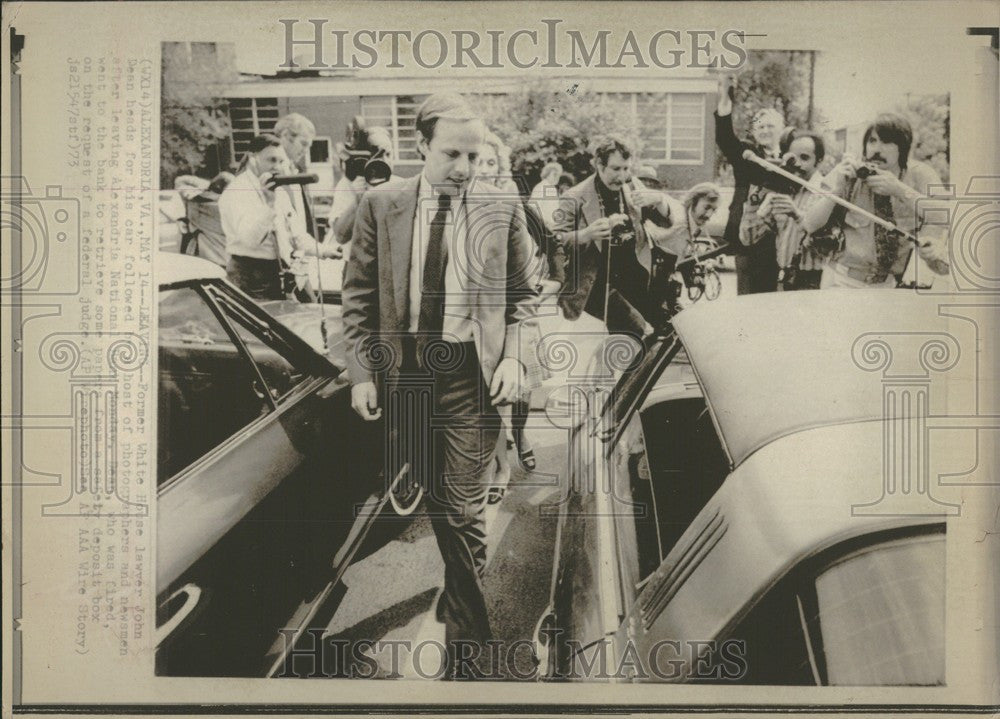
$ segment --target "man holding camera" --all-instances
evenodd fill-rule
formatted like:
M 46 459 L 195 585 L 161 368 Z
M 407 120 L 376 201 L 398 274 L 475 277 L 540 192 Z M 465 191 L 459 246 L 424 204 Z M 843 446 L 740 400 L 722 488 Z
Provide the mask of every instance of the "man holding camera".
M 906 118 L 893 114 L 881 114 L 866 130 L 863 137 L 864 163 L 847 154 L 825 179 L 821 186 L 834 195 L 845 199 L 871 214 L 918 238 L 918 253 L 936 274 L 945 274 L 950 270 L 941 232 L 933 235 L 922 229 L 923 213 L 917 202 L 926 197 L 942 182 L 933 168 L 909 157 L 913 139 L 912 129 Z M 893 288 L 905 270 L 912 248 L 911 243 L 902 235 L 856 212 L 835 207 L 834 200 L 820 194 L 804 215 L 803 226 L 807 232 L 814 233 L 832 225 L 843 234 L 842 249 L 828 261 L 822 272 L 821 288 L 845 287 L 854 288 L 874 287 Z
M 556 216 L 556 238 L 566 249 L 569 262 L 565 292 L 559 299 L 565 318 L 574 320 L 584 311 L 604 321 L 609 332 L 644 336 L 657 324 L 658 314 L 650 296 L 650 275 L 637 256 L 648 246 L 643 221 L 650 220 L 657 225 L 666 225 L 670 214 L 665 192 L 629 189 L 631 149 L 622 139 L 602 137 L 592 148 L 595 173 L 563 194 Z
M 356 213 L 361 196 L 368 190 L 392 179 L 392 141 L 388 129 L 381 127 L 365 128 L 360 118 L 356 118 L 351 127 L 352 144 L 342 148 L 341 167 L 343 173 L 334 188 L 334 196 L 329 215 L 329 230 L 326 240 L 329 244 L 331 238 L 341 245 L 346 245 L 351 241 Z M 349 253 L 349 247 L 343 251 Z
M 811 239 L 802 227 L 803 214 L 815 196 L 803 187 L 789 183 L 788 192 L 766 191 L 763 200 L 752 215 L 745 217 L 740 228 L 740 238 L 743 244 L 750 246 L 765 242 L 775 245 L 778 273 L 778 288 L 784 290 L 819 289 L 823 260 L 812 246 Z M 822 178 L 816 169 L 825 156 L 825 145 L 821 136 L 814 132 L 790 128 L 781 136 L 780 147 L 784 168 L 808 182 L 818 184 Z
M 534 245 L 528 234 L 519 197 L 477 186 L 479 197 L 467 192 L 485 135 L 485 124 L 459 94 L 432 94 L 419 108 L 414 122 L 424 166 L 419 175 L 389 183 L 360 197 L 343 290 L 343 323 L 352 406 L 365 421 L 380 419 L 383 406 L 404 416 L 390 416 L 389 432 L 410 433 L 413 443 L 399 443 L 392 453 L 408 452 L 410 471 L 424 482 L 426 505 L 445 566 L 444 588 L 437 605 L 437 618 L 445 624 L 447 674 L 449 678 L 473 678 L 476 672 L 465 663 L 468 648 L 480 656 L 492 636 L 482 584 L 486 561 L 485 509 L 491 460 L 502 427 L 497 407 L 515 401 L 526 377 L 521 357 L 522 323 L 535 321 L 537 294 L 531 283 Z M 418 383 L 423 400 L 408 405 L 404 393 Z M 375 377 L 385 377 L 388 387 L 380 394 Z

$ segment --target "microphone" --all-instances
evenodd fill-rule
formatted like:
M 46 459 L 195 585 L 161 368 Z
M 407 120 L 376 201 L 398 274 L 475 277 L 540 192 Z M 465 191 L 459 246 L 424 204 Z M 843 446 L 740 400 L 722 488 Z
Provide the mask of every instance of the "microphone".
M 319 178 L 317 174 L 308 173 L 306 174 L 282 175 L 276 175 L 270 178 L 268 184 L 272 187 L 297 184 L 299 185 L 312 184 L 319 182 Z

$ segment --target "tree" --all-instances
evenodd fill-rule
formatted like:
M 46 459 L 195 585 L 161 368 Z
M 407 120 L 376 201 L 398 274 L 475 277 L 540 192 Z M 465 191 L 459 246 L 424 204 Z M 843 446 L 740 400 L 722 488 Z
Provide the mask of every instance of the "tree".
M 746 67 L 737 78 L 734 106 L 734 127 L 749 129 L 751 119 L 758 110 L 765 108 L 773 108 L 784 114 L 786 125 L 805 128 L 810 126 L 810 95 L 811 71 L 813 59 L 810 51 L 750 51 Z
M 905 103 L 899 108 L 899 112 L 911 122 L 915 140 L 911 149 L 911 157 L 929 164 L 936 170 L 943 181 L 947 182 L 950 174 L 950 154 L 949 150 L 950 132 L 950 99 L 948 94 L 929 94 L 925 95 L 908 95 Z
M 235 83 L 237 77 L 232 46 L 212 43 L 165 43 L 162 56 L 161 166 L 160 173 L 161 187 L 172 187 L 175 178 L 182 174 L 214 175 L 220 168 L 219 157 L 210 157 L 210 151 L 231 134 L 226 102 L 221 98 L 225 89 Z
M 593 171 L 588 147 L 595 138 L 610 132 L 628 142 L 638 155 L 641 149 L 638 124 L 631 110 L 616 103 L 613 98 L 552 81 L 536 80 L 507 95 L 480 96 L 478 100 L 488 125 L 511 149 L 512 173 L 527 178 L 528 188 L 539 181 L 541 168 L 548 162 L 556 161 L 577 180 L 581 180 Z

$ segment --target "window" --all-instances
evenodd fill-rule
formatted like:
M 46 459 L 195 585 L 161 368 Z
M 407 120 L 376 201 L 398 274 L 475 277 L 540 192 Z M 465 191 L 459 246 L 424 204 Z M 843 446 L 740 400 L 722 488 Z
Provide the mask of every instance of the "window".
M 931 527 L 916 534 L 885 533 L 873 541 L 871 536 L 836 547 L 787 576 L 756 605 L 731 634 L 731 638 L 744 642 L 747 673 L 741 683 L 858 686 L 944 685 L 945 675 L 944 631 L 945 621 L 945 538 L 943 526 Z
M 310 148 L 310 164 L 328 164 L 332 162 L 332 145 L 331 138 L 325 137 L 315 137 Z
M 609 93 L 605 97 L 620 107 L 623 112 L 629 112 L 637 118 L 643 143 L 641 159 L 649 162 L 665 164 L 701 164 L 704 160 L 705 116 L 705 95 L 697 93 Z
M 422 161 L 417 148 L 417 139 L 415 123 L 417 109 L 426 97 L 425 95 L 416 96 L 402 95 L 400 96 L 370 96 L 361 98 L 362 115 L 369 127 L 380 126 L 389 129 L 392 137 L 394 161 L 398 164 L 416 164 Z
M 158 386 L 159 401 L 158 420 L 158 483 L 161 484 L 257 419 L 270 411 L 271 405 L 262 389 L 256 370 L 225 329 L 205 297 L 193 288 L 180 288 L 160 292 L 158 336 L 159 367 Z
M 295 351 L 279 336 L 246 309 L 241 306 L 239 302 L 217 288 L 212 287 L 209 292 L 216 301 L 245 347 L 264 380 L 271 398 L 277 402 L 283 399 L 309 375 L 301 369 L 297 369 L 292 360 L 296 357 Z
M 256 135 L 273 131 L 279 116 L 278 102 L 277 98 L 230 98 L 229 103 L 229 112 L 232 129 L 233 156 L 238 163 L 248 150 L 251 139 Z

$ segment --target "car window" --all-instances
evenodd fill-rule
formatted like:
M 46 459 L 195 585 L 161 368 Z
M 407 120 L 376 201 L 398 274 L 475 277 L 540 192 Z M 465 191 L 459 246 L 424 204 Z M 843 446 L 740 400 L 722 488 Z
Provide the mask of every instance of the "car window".
M 304 368 L 298 368 L 295 364 L 298 353 L 278 334 L 270 329 L 268 325 L 245 308 L 239 300 L 216 288 L 208 290 L 216 300 L 224 314 L 229 318 L 231 325 L 242 341 L 264 379 L 271 397 L 279 402 L 310 375 Z
M 837 548 L 822 561 L 811 561 L 778 583 L 753 609 L 730 636 L 744 643 L 747 673 L 742 679 L 743 683 L 861 686 L 944 685 L 945 549 L 943 528 L 928 532 L 870 542 L 860 548 L 853 541 L 849 550 Z
M 676 361 L 687 362 L 686 354 L 675 335 L 671 334 L 665 338 L 657 339 L 644 353 L 634 368 L 624 373 L 612 392 L 602 412 L 604 430 L 612 445 L 617 443 L 631 415 L 641 404 L 666 366 Z
M 944 534 L 912 537 L 865 548 L 835 562 L 820 573 L 815 584 L 818 611 L 807 619 L 813 626 L 818 625 L 819 643 L 825 663 L 826 684 L 835 685 L 944 685 L 945 561 Z
M 258 374 L 221 323 L 205 296 L 191 286 L 160 291 L 159 299 L 158 346 L 159 361 L 158 382 L 158 485 L 170 478 L 270 410 L 271 405 L 261 387 Z
M 634 584 L 641 582 L 658 567 L 690 524 L 723 482 L 728 473 L 728 463 L 703 398 L 697 396 L 672 399 L 647 407 L 630 419 L 615 448 L 613 466 L 619 495 L 628 495 L 632 505 L 631 517 L 618 522 L 619 540 L 633 567 L 635 571 L 622 578 Z

